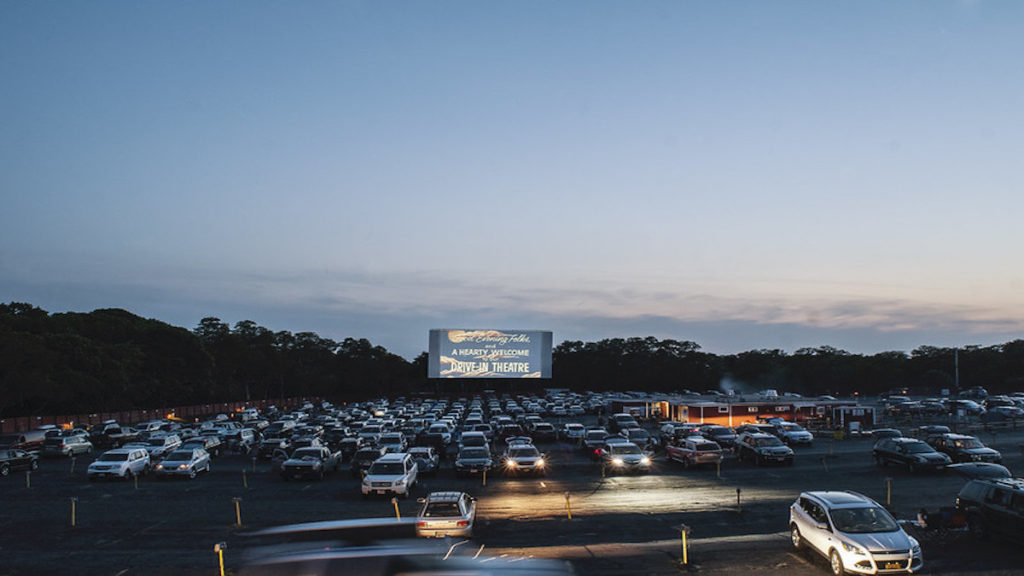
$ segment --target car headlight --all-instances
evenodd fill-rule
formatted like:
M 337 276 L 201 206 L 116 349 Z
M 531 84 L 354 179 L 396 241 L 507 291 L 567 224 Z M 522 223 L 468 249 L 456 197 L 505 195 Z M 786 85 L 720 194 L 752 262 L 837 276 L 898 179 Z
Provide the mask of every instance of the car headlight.
M 184 470 L 188 468 L 190 466 L 187 464 L 182 464 L 177 467 L 181 470 Z
M 646 466 L 650 464 L 651 462 L 649 457 L 647 456 L 643 456 L 640 461 L 641 464 Z
M 157 470 L 161 470 L 163 469 L 163 465 L 162 464 L 158 464 L 155 468 Z
M 842 542 L 842 547 L 848 552 L 858 555 L 865 555 L 863 550 L 857 546 L 850 544 L 846 542 Z
M 508 459 L 505 462 L 506 467 L 510 468 L 514 468 L 516 467 L 516 463 L 514 460 Z
M 624 463 L 623 459 L 619 458 L 612 458 L 611 463 L 615 466 L 622 466 Z
M 543 468 L 546 464 L 544 458 L 540 458 L 536 460 L 535 465 L 536 467 Z

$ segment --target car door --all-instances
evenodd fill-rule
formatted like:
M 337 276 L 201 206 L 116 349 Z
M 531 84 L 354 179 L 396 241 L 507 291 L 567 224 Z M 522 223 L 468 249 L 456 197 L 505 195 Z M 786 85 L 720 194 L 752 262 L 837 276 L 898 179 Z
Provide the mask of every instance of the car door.
M 802 531 L 805 540 L 814 548 L 823 554 L 827 553 L 832 537 L 831 526 L 827 515 L 824 509 L 817 503 L 809 499 L 803 499 L 802 506 L 807 513 L 809 519 L 807 532 Z

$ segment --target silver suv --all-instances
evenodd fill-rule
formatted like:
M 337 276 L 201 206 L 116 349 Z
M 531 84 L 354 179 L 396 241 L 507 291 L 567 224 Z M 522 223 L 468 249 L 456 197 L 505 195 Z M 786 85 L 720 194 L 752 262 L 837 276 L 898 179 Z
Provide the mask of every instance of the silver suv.
M 797 549 L 808 548 L 828 558 L 831 570 L 835 576 L 841 576 L 846 573 L 869 574 L 915 573 L 923 567 L 923 559 L 919 543 L 905 532 L 888 511 L 871 499 L 858 493 L 846 491 L 803 492 L 790 508 L 790 529 L 792 544 Z
M 361 491 L 364 498 L 372 494 L 384 495 L 389 494 L 401 495 L 408 498 L 418 479 L 418 465 L 409 453 L 390 453 L 382 456 L 372 463 L 362 481 Z
M 118 478 L 129 479 L 135 476 L 146 474 L 150 468 L 150 458 L 148 452 L 143 448 L 120 448 L 107 451 L 88 466 L 87 475 L 90 482 L 100 478 Z

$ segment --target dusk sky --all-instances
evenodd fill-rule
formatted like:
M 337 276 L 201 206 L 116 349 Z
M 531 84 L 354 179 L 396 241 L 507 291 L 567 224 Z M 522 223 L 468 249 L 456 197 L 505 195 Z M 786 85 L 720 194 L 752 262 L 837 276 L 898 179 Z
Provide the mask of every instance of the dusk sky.
M 716 354 L 829 345 L 856 353 L 1001 343 L 1024 337 L 1024 5 L 1016 1 L 693 2 L 262 1 L 3 1 L 0 11 L 0 302 L 28 302 L 54 313 L 116 307 L 192 330 L 204 316 L 338 339 L 365 338 L 409 359 L 426 350 L 430 328 L 551 329 L 555 342 L 638 336 L 690 340 Z

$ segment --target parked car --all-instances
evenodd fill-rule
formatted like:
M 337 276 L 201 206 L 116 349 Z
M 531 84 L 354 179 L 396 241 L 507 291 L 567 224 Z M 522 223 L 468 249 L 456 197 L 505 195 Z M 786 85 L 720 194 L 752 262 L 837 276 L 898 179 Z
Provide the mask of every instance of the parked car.
M 193 479 L 201 472 L 209 472 L 211 468 L 211 459 L 209 453 L 200 447 L 185 450 L 181 449 L 171 452 L 158 464 L 153 468 L 155 475 L 159 478 L 175 476 L 182 476 Z
M 731 428 L 724 426 L 711 424 L 703 426 L 700 431 L 700 435 L 717 443 L 725 449 L 732 448 L 735 443 L 737 436 L 735 432 Z
M 362 478 L 361 491 L 364 498 L 372 494 L 382 495 L 391 494 L 409 497 L 418 480 L 418 467 L 411 455 L 407 453 L 388 453 L 377 459 L 368 469 L 366 475 Z
M 87 475 L 89 481 L 94 481 L 103 478 L 116 478 L 127 479 L 148 473 L 150 469 L 150 458 L 148 452 L 143 448 L 117 448 L 106 451 L 88 466 Z
M 379 445 L 386 448 L 390 452 L 404 452 L 408 445 L 405 435 L 400 432 L 387 432 L 380 435 L 378 442 Z
M 485 445 L 483 446 L 465 446 L 459 452 L 455 461 L 455 472 L 457 477 L 464 477 L 470 475 L 483 473 L 491 469 L 493 465 L 493 460 L 489 448 Z
M 150 455 L 151 460 L 157 460 L 162 458 L 180 447 L 181 443 L 180 437 L 176 434 L 167 434 L 162 436 L 150 437 L 146 443 L 146 448 Z
M 662 445 L 667 445 L 688 437 L 700 435 L 701 424 L 685 422 L 667 422 L 660 427 L 659 432 L 659 437 Z
M 871 438 L 876 442 L 884 439 L 904 437 L 902 433 L 899 429 L 891 428 L 880 428 L 876 429 L 873 429 L 870 434 Z
M 919 542 L 905 532 L 891 514 L 875 501 L 858 493 L 846 491 L 803 492 L 790 507 L 790 527 L 791 541 L 795 549 L 810 549 L 828 559 L 832 573 L 837 576 L 847 573 L 875 574 L 916 573 L 924 566 Z
M 38 467 L 38 456 L 22 449 L 6 449 L 0 451 L 0 476 L 8 476 L 12 471 L 21 470 L 36 470 Z
M 608 472 L 615 473 L 629 472 L 638 473 L 645 473 L 650 471 L 651 459 L 639 446 L 631 442 L 606 444 L 599 449 L 603 468 Z
M 966 435 L 948 433 L 929 436 L 925 441 L 938 451 L 948 455 L 953 462 L 979 462 L 1002 463 L 1002 456 L 999 451 L 985 446 L 978 438 Z
M 417 464 L 419 476 L 434 476 L 439 468 L 440 462 L 439 456 L 436 449 L 431 446 L 417 446 L 409 449 L 408 453 L 412 455 Z
M 760 433 L 748 433 L 741 434 L 736 438 L 735 447 L 737 460 L 741 461 L 748 460 L 759 466 L 768 463 L 777 463 L 787 465 L 792 465 L 794 460 L 794 452 L 778 438 L 772 435 Z
M 585 429 L 583 425 L 579 423 L 565 423 L 560 433 L 561 438 L 566 441 L 576 443 L 582 442 L 585 433 Z
M 335 452 L 325 446 L 305 447 L 294 450 L 288 459 L 282 462 L 280 474 L 283 480 L 307 478 L 324 479 L 327 473 L 336 471 L 340 464 L 341 457 L 339 452 Z
M 225 448 L 233 452 L 245 454 L 249 454 L 256 448 L 258 440 L 256 430 L 252 428 L 240 428 L 242 429 L 231 430 L 225 433 L 224 438 L 224 444 Z
M 876 443 L 873 448 L 873 456 L 877 465 L 886 466 L 891 463 L 906 466 L 911 473 L 923 470 L 940 470 L 952 462 L 948 455 L 939 452 L 922 440 L 910 438 L 889 438 Z
M 423 504 L 417 516 L 416 529 L 417 535 L 423 537 L 472 537 L 476 513 L 476 499 L 463 492 L 432 492 L 423 500 Z
M 545 475 L 547 471 L 547 463 L 545 458 L 533 444 L 516 444 L 510 446 L 502 459 L 503 463 L 504 471 L 506 475 L 526 474 L 533 474 L 541 476 Z
M 1015 478 L 1003 479 L 976 479 L 969 482 L 960 490 L 956 502 L 957 509 L 966 512 L 969 530 L 977 538 L 982 540 L 994 537 L 1017 543 L 1024 539 L 1024 479 Z
M 42 452 L 44 456 L 50 456 L 71 457 L 83 454 L 90 454 L 93 449 L 93 445 L 90 441 L 88 435 L 81 433 L 68 433 L 70 434 L 49 437 L 44 440 Z
M 780 438 L 786 444 L 790 446 L 798 445 L 809 446 L 813 444 L 814 437 L 810 432 L 798 424 L 792 422 L 782 421 L 772 422 L 773 430 L 773 434 Z
M 695 436 L 679 440 L 666 446 L 666 460 L 680 462 L 687 468 L 703 465 L 717 465 L 723 460 L 723 451 L 717 443 L 699 436 Z

